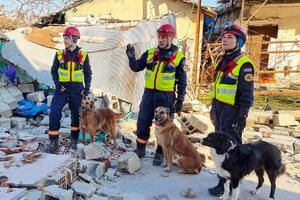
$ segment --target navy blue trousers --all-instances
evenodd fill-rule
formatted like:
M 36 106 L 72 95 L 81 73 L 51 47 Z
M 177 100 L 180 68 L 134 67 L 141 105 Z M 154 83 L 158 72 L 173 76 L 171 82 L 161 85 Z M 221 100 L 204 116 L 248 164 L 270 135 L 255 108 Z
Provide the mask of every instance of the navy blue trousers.
M 58 132 L 60 128 L 60 122 L 62 115 L 62 110 L 64 106 L 68 103 L 69 107 L 71 111 L 71 129 L 76 129 L 71 131 L 71 137 L 75 139 L 78 139 L 79 135 L 79 108 L 81 103 L 82 97 L 80 93 L 81 92 L 83 88 L 82 87 L 72 88 L 68 87 L 65 92 L 61 92 L 57 90 L 55 90 L 53 98 L 51 104 L 50 108 L 49 125 L 49 138 L 58 138 Z

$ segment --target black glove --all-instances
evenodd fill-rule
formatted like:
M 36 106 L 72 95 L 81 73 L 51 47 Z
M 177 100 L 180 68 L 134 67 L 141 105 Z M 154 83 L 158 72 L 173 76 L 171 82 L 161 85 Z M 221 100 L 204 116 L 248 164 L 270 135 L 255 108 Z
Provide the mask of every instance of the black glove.
M 183 100 L 176 100 L 175 107 L 175 112 L 177 113 L 181 112 L 183 103 Z
M 130 44 L 128 44 L 126 49 L 126 53 L 129 59 L 135 58 L 135 51 L 134 47 Z
M 242 132 L 246 125 L 246 121 L 247 115 L 243 114 L 240 114 L 237 119 L 237 122 L 235 126 L 234 131 L 237 133 L 242 133 Z

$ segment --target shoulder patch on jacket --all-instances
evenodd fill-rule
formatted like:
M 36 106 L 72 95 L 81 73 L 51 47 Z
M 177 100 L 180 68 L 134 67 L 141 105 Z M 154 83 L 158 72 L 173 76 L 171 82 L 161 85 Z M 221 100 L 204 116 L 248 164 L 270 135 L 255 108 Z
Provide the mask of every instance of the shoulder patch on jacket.
M 244 68 L 244 72 L 247 73 L 252 73 L 252 68 L 250 67 L 246 68 Z
M 249 82 L 253 80 L 253 75 L 251 74 L 246 74 L 244 78 L 245 80 L 245 81 Z

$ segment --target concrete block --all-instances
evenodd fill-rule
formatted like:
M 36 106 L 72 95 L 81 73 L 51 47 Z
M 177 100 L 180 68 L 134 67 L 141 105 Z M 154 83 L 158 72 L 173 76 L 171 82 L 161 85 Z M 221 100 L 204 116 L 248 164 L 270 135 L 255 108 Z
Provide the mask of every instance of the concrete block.
M 182 112 L 188 112 L 193 111 L 193 106 L 191 102 L 183 102 L 182 108 Z
M 80 143 L 78 144 L 77 145 L 77 154 L 80 160 L 81 159 L 85 159 L 84 150 L 84 144 Z
M 262 133 L 263 137 L 269 138 L 273 133 L 273 129 L 272 129 L 268 127 L 263 127 L 259 128 L 258 132 Z
M 293 137 L 281 135 L 277 135 L 273 134 L 272 136 L 271 134 L 271 138 L 272 138 L 285 141 L 289 141 L 295 143 L 293 142 L 297 141 L 297 139 Z
M 27 94 L 27 99 L 32 102 L 36 103 L 41 102 L 45 100 L 45 96 L 43 91 L 36 91 L 38 92 L 34 92 Z
M 43 189 L 42 200 L 49 200 L 55 198 L 61 200 L 72 200 L 73 195 L 73 191 L 71 190 L 65 190 L 60 188 L 56 185 L 52 185 L 48 186 Z
M 0 100 L 0 115 L 3 117 L 8 117 L 12 116 L 12 112 L 10 111 L 12 110 L 7 103 L 5 103 Z
M 106 151 L 107 151 L 103 145 L 102 143 L 94 142 L 96 143 L 91 143 L 84 147 L 84 152 L 86 160 L 97 159 L 105 158 L 107 154 Z
M 96 179 L 98 179 L 99 180 L 104 174 L 106 170 L 105 164 L 102 162 L 98 162 L 98 166 L 96 167 L 95 172 Z
M 273 130 L 273 134 L 279 135 L 283 135 L 287 136 L 291 135 L 289 133 L 289 130 L 275 128 Z
M 284 113 L 290 114 L 294 116 L 295 120 L 300 121 L 300 110 L 282 110 L 284 111 L 279 111 L 279 114 L 286 114 Z
M 87 183 L 79 181 L 75 181 L 72 185 L 71 183 L 71 187 L 75 192 L 76 193 L 83 196 L 85 200 L 92 196 L 96 191 L 96 187 L 94 185 Z
M 11 118 L 7 118 L 1 117 L 0 120 L 0 126 L 7 129 L 11 129 Z
M 121 135 L 123 141 L 125 144 L 129 144 L 133 149 L 136 149 L 136 135 L 135 135 L 132 133 L 122 133 L 122 137 Z
M 291 136 L 298 138 L 300 138 L 300 130 L 295 130 L 291 131 Z
M 265 128 L 270 129 L 270 127 L 265 125 L 254 124 L 254 126 L 252 127 L 254 131 L 259 131 L 260 128 Z
M 106 180 L 113 181 L 118 177 L 115 176 L 116 170 L 117 169 L 108 168 L 107 172 L 103 175 L 108 179 Z
M 11 120 L 12 118 L 11 124 L 12 128 L 17 128 L 15 129 L 23 130 L 26 124 L 26 118 L 20 117 L 12 117 Z
M 33 135 L 25 132 L 21 132 L 18 137 L 18 139 L 24 141 L 28 142 L 32 141 L 36 139 L 36 136 Z
M 27 191 L 26 196 L 25 194 L 26 199 L 31 200 L 40 200 L 42 195 L 42 191 L 34 190 L 30 190 L 32 191 Z
M 293 142 L 289 141 L 279 140 L 281 139 L 267 138 L 263 138 L 263 140 L 272 144 L 278 147 L 281 151 L 291 153 L 295 152 L 294 151 Z
M 244 131 L 242 135 L 244 137 L 248 139 L 252 139 L 261 140 L 263 136 L 264 135 L 260 132 L 254 131 Z
M 131 174 L 132 174 L 138 170 L 139 170 L 140 166 L 140 162 L 138 157 L 136 153 L 132 152 L 128 152 L 120 156 L 120 158 L 118 160 L 118 168 L 119 170 L 123 170 Z
M 34 92 L 34 84 L 30 83 L 21 83 L 23 84 L 18 84 L 18 88 L 23 92 L 21 93 L 29 93 Z
M 0 88 L 0 97 L 1 101 L 7 104 L 10 108 L 10 109 L 14 109 L 18 107 L 17 100 L 5 89 L 7 88 Z
M 269 111 L 266 112 L 264 111 L 260 112 L 256 112 L 255 115 L 255 123 L 257 124 L 268 125 L 273 116 L 273 113 Z
M 7 91 L 15 98 L 17 102 L 23 99 L 24 99 L 22 92 L 19 88 L 13 85 L 9 85 L 11 86 L 6 87 Z
M 196 114 L 192 114 L 189 120 L 189 121 L 193 127 L 194 126 L 197 129 L 201 131 L 199 132 L 205 133 L 209 133 L 214 131 L 214 127 L 210 120 L 210 118 L 202 115 Z
M 298 141 L 295 141 L 294 146 L 294 154 L 300 154 L 300 140 L 296 140 Z
M 285 114 L 274 114 L 273 117 L 273 122 L 275 126 L 294 126 L 298 125 L 298 124 L 295 119 L 293 115 L 287 113 Z

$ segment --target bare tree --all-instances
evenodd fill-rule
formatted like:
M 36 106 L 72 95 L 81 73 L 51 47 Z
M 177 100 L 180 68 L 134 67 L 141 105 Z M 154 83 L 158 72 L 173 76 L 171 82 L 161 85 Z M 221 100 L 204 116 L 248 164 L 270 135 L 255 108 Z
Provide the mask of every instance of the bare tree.
M 7 0 L 12 6 L 11 5 L 12 9 L 11 8 L 10 12 L 13 13 L 16 18 L 17 22 L 20 24 L 28 24 L 34 22 L 31 20 L 36 20 L 37 18 L 41 16 L 46 15 L 49 13 L 56 12 L 68 6 L 76 1 L 77 0 L 63 0 L 59 1 L 55 0 Z

